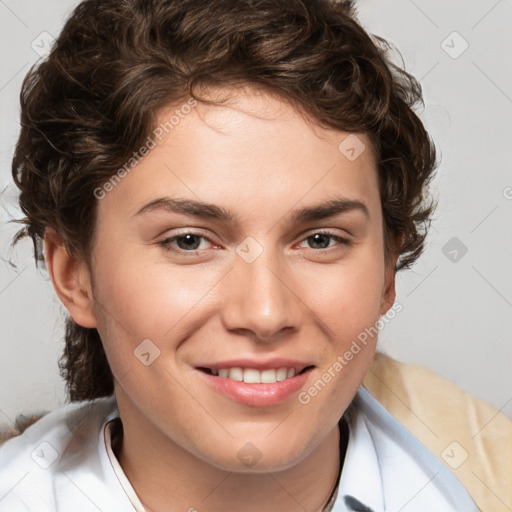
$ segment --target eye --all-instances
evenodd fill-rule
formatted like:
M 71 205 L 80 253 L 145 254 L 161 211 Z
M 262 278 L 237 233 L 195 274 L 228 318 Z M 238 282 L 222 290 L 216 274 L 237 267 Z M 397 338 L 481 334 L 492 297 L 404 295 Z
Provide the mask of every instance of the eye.
M 202 234 L 194 232 L 186 232 L 162 240 L 159 244 L 167 250 L 182 254 L 190 253 L 195 254 L 201 250 L 207 248 L 208 244 L 212 245 L 212 242 Z M 330 231 L 318 231 L 304 238 L 301 244 L 308 243 L 310 249 L 321 251 L 328 249 L 334 248 L 338 245 L 349 245 L 351 241 Z
M 201 241 L 204 240 L 211 244 L 209 239 L 198 233 L 189 232 L 173 236 L 159 242 L 160 245 L 170 251 L 183 252 L 188 252 L 193 253 L 205 247 L 201 247 Z
M 349 245 L 350 241 L 347 239 L 329 231 L 319 231 L 305 238 L 302 243 L 307 241 L 310 245 L 310 248 L 323 250 L 328 249 L 335 246 L 335 244 L 331 246 L 331 242 L 336 242 L 340 245 Z

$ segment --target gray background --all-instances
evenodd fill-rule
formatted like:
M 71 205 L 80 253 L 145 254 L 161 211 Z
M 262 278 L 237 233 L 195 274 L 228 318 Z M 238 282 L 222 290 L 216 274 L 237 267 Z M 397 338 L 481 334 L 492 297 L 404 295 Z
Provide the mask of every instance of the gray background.
M 421 114 L 439 149 L 442 161 L 432 189 L 440 205 L 432 227 L 427 250 L 414 269 L 397 274 L 397 299 L 404 308 L 380 334 L 380 349 L 397 359 L 427 367 L 512 417 L 512 229 L 512 157 L 512 68 L 509 61 L 512 44 L 512 0 L 472 0 L 444 1 L 408 0 L 386 1 L 358 1 L 359 19 L 370 32 L 383 36 L 396 45 L 402 54 L 407 70 L 421 79 L 427 105 Z M 58 374 L 57 361 L 63 346 L 63 312 L 45 275 L 35 268 L 29 240 L 12 251 L 8 244 L 17 227 L 8 220 L 21 216 L 15 205 L 16 192 L 10 178 L 10 162 L 18 131 L 18 99 L 21 82 L 29 68 L 46 49 L 50 35 L 57 36 L 64 18 L 78 2 L 60 0 L 30 0 L 0 0 L 0 233 L 0 423 L 12 420 L 19 412 L 54 408 L 64 402 L 64 389 Z

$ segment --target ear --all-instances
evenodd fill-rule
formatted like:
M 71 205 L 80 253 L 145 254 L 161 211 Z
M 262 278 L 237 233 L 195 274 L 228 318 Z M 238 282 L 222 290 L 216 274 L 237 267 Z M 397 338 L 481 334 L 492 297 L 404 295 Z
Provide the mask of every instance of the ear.
M 93 299 L 90 274 L 85 262 L 79 258 L 69 253 L 63 239 L 52 228 L 46 228 L 44 238 L 44 252 L 46 265 L 56 293 L 74 321 L 82 327 L 93 328 L 97 326 L 96 318 L 93 312 Z
M 390 258 L 390 261 L 386 263 L 385 276 L 385 281 L 382 298 L 380 316 L 385 315 L 394 303 L 396 298 L 395 278 L 396 276 L 396 266 L 398 255 L 397 255 Z

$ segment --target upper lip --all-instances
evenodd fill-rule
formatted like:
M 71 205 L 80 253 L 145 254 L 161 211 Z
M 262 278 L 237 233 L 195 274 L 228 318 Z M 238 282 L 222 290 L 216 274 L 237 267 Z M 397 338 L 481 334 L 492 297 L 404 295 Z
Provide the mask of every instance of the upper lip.
M 295 368 L 298 372 L 309 366 L 313 366 L 313 363 L 284 358 L 275 358 L 263 361 L 245 358 L 240 359 L 233 359 L 220 362 L 205 362 L 207 363 L 197 365 L 197 368 L 207 368 L 213 370 L 226 369 L 238 367 L 243 368 L 247 368 L 260 370 L 260 371 L 269 369 L 290 368 Z

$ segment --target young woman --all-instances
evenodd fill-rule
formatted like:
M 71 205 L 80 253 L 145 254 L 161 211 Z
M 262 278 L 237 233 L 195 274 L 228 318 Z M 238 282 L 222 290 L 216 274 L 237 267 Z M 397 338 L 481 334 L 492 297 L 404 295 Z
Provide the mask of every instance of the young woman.
M 387 60 L 385 41 L 370 37 L 355 20 L 351 3 L 322 0 L 114 0 L 98 2 L 83 1 L 70 16 L 49 57 L 27 75 L 22 90 L 22 127 L 12 166 L 26 225 L 18 237 L 31 236 L 37 259 L 45 262 L 56 293 L 69 313 L 62 366 L 71 404 L 50 413 L 0 447 L 0 511 L 287 511 L 397 510 L 408 511 L 478 511 L 462 483 L 361 385 L 374 360 L 378 327 L 387 315 L 396 313 L 394 273 L 413 264 L 422 251 L 432 208 L 426 189 L 435 167 L 435 149 L 412 107 L 422 99 L 418 82 Z

